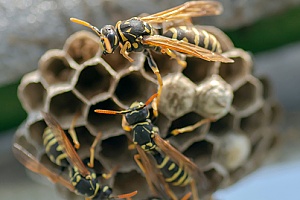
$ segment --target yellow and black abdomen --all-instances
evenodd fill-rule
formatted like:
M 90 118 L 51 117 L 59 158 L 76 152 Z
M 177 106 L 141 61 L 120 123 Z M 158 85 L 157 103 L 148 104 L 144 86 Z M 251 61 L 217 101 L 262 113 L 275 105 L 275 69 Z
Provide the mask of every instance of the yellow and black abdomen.
M 166 182 L 170 183 L 175 186 L 186 186 L 189 182 L 190 184 L 190 178 L 189 174 L 178 165 L 174 162 L 167 156 L 164 156 L 159 152 L 152 151 L 153 155 L 157 163 L 157 166 L 160 170 L 163 175 Z
M 66 167 L 70 166 L 69 165 L 69 163 L 67 159 L 67 155 L 62 151 L 62 147 L 59 144 L 52 131 L 48 126 L 47 128 L 45 128 L 43 135 L 43 142 L 45 149 L 45 151 L 47 155 L 51 161 L 59 166 Z
M 191 43 L 209 50 L 215 52 L 220 53 L 222 52 L 220 43 L 219 42 L 214 35 L 213 35 L 202 29 L 203 30 L 195 28 L 197 27 L 191 26 L 180 26 L 178 27 L 174 27 L 170 28 L 162 34 L 163 36 L 174 39 L 181 40 Z

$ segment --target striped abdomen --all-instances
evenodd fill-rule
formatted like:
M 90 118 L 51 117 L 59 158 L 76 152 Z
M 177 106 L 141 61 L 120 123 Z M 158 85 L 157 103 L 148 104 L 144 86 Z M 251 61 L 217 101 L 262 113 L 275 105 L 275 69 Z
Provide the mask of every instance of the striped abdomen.
M 166 182 L 170 183 L 175 186 L 185 186 L 190 183 L 190 179 L 189 174 L 185 171 L 179 166 L 175 163 L 167 156 L 163 156 L 161 153 L 153 151 L 153 156 L 155 159 L 157 163 L 157 166 L 160 170 L 164 177 Z
M 218 41 L 215 36 L 202 29 L 198 29 L 192 26 L 178 26 L 180 27 L 175 27 L 169 28 L 164 34 L 163 32 L 163 36 L 174 39 L 181 40 L 191 43 L 209 50 L 215 52 L 220 53 L 222 52 L 220 43 Z
M 43 135 L 43 142 L 45 149 L 45 151 L 51 161 L 59 166 L 65 167 L 69 166 L 69 162 L 67 160 L 67 156 L 66 154 L 62 152 L 62 148 L 59 144 L 52 131 L 48 126 L 47 128 L 45 128 Z

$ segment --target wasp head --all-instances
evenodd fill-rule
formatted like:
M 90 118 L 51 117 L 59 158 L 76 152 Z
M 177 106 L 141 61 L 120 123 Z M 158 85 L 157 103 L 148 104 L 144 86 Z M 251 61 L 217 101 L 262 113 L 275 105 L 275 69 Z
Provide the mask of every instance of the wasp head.
M 149 116 L 150 114 L 148 109 L 144 103 L 142 102 L 134 102 L 129 108 L 131 112 L 130 112 L 125 115 L 126 121 L 127 121 L 129 125 L 133 125 L 139 122 L 145 121 Z
M 116 31 L 115 32 L 114 26 L 110 25 L 105 25 L 100 31 L 101 36 L 100 37 L 100 46 L 102 50 L 104 55 L 107 54 L 113 53 L 114 51 L 117 47 L 119 43 L 119 40 Z

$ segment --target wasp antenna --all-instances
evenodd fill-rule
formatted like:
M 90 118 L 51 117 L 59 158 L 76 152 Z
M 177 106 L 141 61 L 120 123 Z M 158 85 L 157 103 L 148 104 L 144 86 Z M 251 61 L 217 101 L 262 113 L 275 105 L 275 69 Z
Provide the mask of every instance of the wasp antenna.
M 145 103 L 146 106 L 152 102 L 154 98 L 156 98 L 158 95 L 158 93 L 156 93 L 152 95 Z
M 85 21 L 75 18 L 70 18 L 70 22 L 71 21 L 78 24 L 85 26 L 92 29 L 98 36 L 101 36 L 101 34 L 100 30 L 96 27 Z
M 134 191 L 130 193 L 125 194 L 117 195 L 117 198 L 121 199 L 125 199 L 130 198 L 134 196 L 138 193 L 137 189 L 136 191 Z
M 109 110 L 96 109 L 95 111 L 94 109 L 94 112 L 102 114 L 110 114 L 114 115 L 119 114 L 125 114 L 131 112 L 130 110 L 119 111 Z

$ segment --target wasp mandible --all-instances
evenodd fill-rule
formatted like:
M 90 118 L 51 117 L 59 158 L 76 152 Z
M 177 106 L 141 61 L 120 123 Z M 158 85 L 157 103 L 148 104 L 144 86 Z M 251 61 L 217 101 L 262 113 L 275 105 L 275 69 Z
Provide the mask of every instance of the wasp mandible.
M 229 62 L 233 62 L 233 60 L 221 55 L 217 44 L 212 44 L 216 41 L 210 39 L 210 34 L 199 32 L 196 28 L 189 29 L 181 28 L 177 29 L 171 28 L 168 30 L 164 30 L 165 34 L 159 34 L 157 30 L 153 27 L 165 22 L 178 21 L 189 21 L 193 17 L 213 15 L 217 15 L 221 13 L 223 9 L 221 3 L 214 1 L 190 1 L 178 6 L 158 13 L 143 17 L 134 17 L 130 19 L 122 21 L 118 21 L 115 26 L 109 25 L 105 25 L 101 30 L 87 22 L 74 18 L 70 18 L 71 21 L 91 28 L 100 38 L 100 47 L 102 50 L 104 55 L 113 53 L 118 46 L 121 48 L 120 53 L 131 62 L 134 60 L 127 54 L 130 52 L 144 52 L 146 56 L 149 65 L 156 76 L 159 84 L 157 103 L 159 100 L 163 83 L 157 66 L 150 54 L 150 50 L 152 50 L 168 54 L 171 58 L 175 58 L 184 68 L 186 63 L 181 61 L 175 53 L 178 52 L 197 57 L 208 61 Z M 210 45 L 214 48 L 209 48 Z

